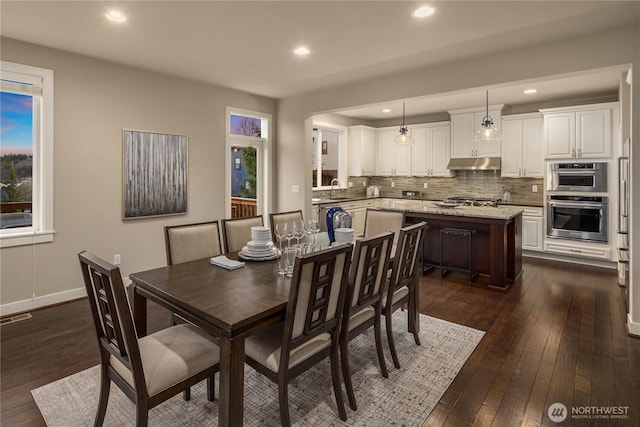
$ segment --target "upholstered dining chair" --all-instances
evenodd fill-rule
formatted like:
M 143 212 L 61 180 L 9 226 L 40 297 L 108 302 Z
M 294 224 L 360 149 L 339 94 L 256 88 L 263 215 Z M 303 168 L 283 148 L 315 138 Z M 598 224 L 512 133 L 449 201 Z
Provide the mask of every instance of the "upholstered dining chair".
M 94 426 L 102 426 L 108 403 L 111 382 L 115 383 L 136 406 L 136 426 L 147 426 L 149 410 L 200 381 L 208 379 L 208 400 L 213 401 L 213 376 L 219 369 L 219 349 L 212 337 L 193 325 L 185 324 L 170 327 L 138 339 L 119 268 L 83 250 L 78 255 L 99 344 L 101 380 L 99 400 Z
M 262 216 L 252 216 L 254 217 L 249 217 L 230 219 L 223 219 L 222 222 L 224 249 L 224 253 L 235 253 L 241 250 L 251 239 L 251 228 L 254 226 L 264 226 L 264 221 Z
M 364 237 L 374 236 L 389 231 L 394 232 L 394 239 L 391 253 L 391 257 L 394 258 L 398 240 L 400 233 L 400 229 L 404 226 L 405 218 L 405 212 L 403 211 L 387 209 L 367 209 L 365 214 Z
M 245 361 L 259 372 L 278 384 L 281 425 L 290 426 L 288 400 L 288 382 L 329 356 L 334 393 L 340 419 L 344 421 L 346 417 L 340 381 L 338 352 L 339 344 L 339 331 L 343 314 L 352 249 L 351 245 L 345 244 L 309 254 L 296 256 L 289 298 L 284 321 L 268 329 L 247 338 L 245 342 Z
M 352 263 L 350 268 L 349 283 L 345 305 L 345 313 L 340 335 L 340 348 L 342 372 L 351 409 L 357 409 L 351 378 L 351 373 L 349 367 L 349 357 L 348 342 L 373 326 L 378 359 L 383 377 L 388 378 L 388 373 L 382 349 L 381 330 L 381 323 L 382 295 L 386 285 L 387 267 L 390 255 L 394 232 L 387 232 L 372 237 L 356 240 Z
M 276 238 L 275 231 L 276 224 L 280 224 L 298 222 L 304 221 L 303 220 L 302 210 L 297 210 L 293 211 L 278 213 L 273 213 L 269 214 L 269 219 L 273 242 L 277 242 Z
M 220 230 L 218 221 L 205 222 L 185 224 L 170 226 L 165 226 L 165 241 L 167 264 L 171 265 L 219 255 L 222 253 L 221 238 Z
M 417 265 L 427 224 L 426 221 L 400 228 L 400 234 L 394 262 L 386 293 L 383 297 L 382 306 L 382 313 L 385 317 L 385 323 L 389 345 L 395 367 L 400 369 L 400 365 L 393 337 L 392 314 L 406 304 L 408 315 L 408 330 L 413 334 L 416 344 L 420 346 L 419 331 L 419 308 L 416 303 L 417 283 Z

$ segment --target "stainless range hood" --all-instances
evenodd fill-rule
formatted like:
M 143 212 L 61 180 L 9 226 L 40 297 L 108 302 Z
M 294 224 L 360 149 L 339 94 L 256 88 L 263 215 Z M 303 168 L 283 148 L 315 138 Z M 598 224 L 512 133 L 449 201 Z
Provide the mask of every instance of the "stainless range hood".
M 500 170 L 501 166 L 501 157 L 485 157 L 483 158 L 451 158 L 447 168 L 451 170 Z

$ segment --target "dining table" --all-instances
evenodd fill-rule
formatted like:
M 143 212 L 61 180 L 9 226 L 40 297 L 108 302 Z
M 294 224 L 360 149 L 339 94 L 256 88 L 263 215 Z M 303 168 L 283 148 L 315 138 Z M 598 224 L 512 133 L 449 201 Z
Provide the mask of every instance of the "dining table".
M 147 301 L 152 301 L 180 316 L 218 338 L 220 351 L 219 399 L 218 426 L 243 426 L 245 338 L 284 320 L 289 294 L 291 279 L 279 276 L 276 260 L 257 262 L 246 261 L 244 267 L 234 270 L 229 270 L 209 263 L 211 259 L 207 258 L 129 274 L 133 289 L 133 312 L 136 328 L 140 338 L 147 333 Z M 228 258 L 238 260 L 237 254 L 226 254 Z

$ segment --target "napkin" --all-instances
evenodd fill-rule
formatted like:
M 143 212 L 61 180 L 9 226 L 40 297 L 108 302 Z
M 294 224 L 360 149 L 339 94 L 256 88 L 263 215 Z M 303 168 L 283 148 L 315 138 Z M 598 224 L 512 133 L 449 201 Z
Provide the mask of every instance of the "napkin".
M 227 258 L 224 254 L 219 256 L 213 257 L 210 260 L 211 264 L 222 267 L 229 270 L 235 270 L 244 267 L 245 263 L 240 261 L 234 260 Z

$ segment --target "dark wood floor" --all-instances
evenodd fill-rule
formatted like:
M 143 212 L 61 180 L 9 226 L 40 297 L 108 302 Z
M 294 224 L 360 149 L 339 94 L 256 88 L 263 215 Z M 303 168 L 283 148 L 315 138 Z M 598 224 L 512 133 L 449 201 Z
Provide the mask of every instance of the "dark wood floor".
M 525 258 L 523 278 L 504 293 L 466 284 L 464 275 L 453 274 L 442 281 L 437 271 L 420 279 L 421 311 L 429 315 L 486 331 L 486 335 L 429 417 L 426 426 L 517 426 L 557 426 L 546 415 L 549 405 L 558 401 L 567 407 L 606 406 L 628 407 L 628 418 L 619 420 L 569 420 L 563 425 L 640 426 L 640 339 L 626 337 L 623 292 L 617 285 L 614 271 Z M 97 349 L 87 300 L 81 300 L 33 312 L 32 319 L 2 326 L 0 330 L 1 356 L 1 405 L 0 426 L 40 426 L 44 424 L 29 390 L 97 364 Z M 150 304 L 149 330 L 153 331 L 169 325 L 169 314 Z

